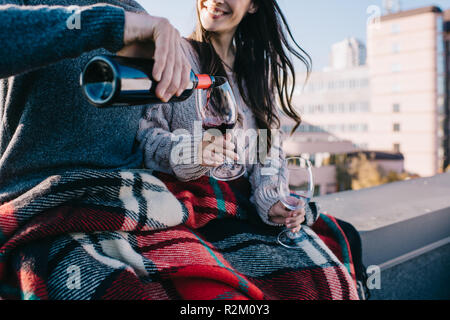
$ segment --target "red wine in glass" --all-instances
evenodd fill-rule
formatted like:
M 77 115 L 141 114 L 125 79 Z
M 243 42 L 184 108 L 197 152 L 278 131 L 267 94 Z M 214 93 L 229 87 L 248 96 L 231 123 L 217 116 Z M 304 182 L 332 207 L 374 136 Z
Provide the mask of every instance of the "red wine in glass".
M 215 85 L 207 90 L 202 92 L 198 91 L 196 95 L 197 101 L 197 107 L 202 120 L 202 126 L 205 131 L 212 129 L 217 129 L 223 135 L 230 133 L 234 142 L 235 138 L 233 134 L 233 129 L 237 121 L 238 107 L 231 88 L 226 77 L 217 76 L 215 79 Z M 220 181 L 228 181 L 236 179 L 242 176 L 246 171 L 245 167 L 241 164 L 236 163 L 235 160 L 226 158 L 225 163 L 217 167 L 211 168 L 211 176 Z

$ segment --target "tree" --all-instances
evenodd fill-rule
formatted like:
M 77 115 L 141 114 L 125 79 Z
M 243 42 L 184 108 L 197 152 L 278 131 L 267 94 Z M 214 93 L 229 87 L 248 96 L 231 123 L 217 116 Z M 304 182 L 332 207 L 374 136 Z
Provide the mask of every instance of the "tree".
M 382 182 L 383 184 L 388 183 L 399 181 L 406 180 L 410 178 L 415 178 L 419 177 L 416 175 L 412 175 L 406 172 L 398 173 L 394 171 L 390 171 L 386 174 L 382 174 Z
M 332 155 L 330 164 L 334 164 L 336 168 L 336 172 L 337 192 L 339 192 L 349 190 L 351 190 L 352 184 L 352 179 L 348 171 L 348 162 L 347 155 L 343 154 L 339 155 Z
M 369 161 L 365 153 L 359 153 L 356 157 L 352 157 L 350 161 L 348 172 L 352 178 L 352 189 L 357 190 L 371 187 L 379 185 L 383 183 L 382 178 L 380 171 L 377 167 L 377 165 Z
M 338 189 L 337 192 L 348 190 L 357 190 L 377 186 L 382 184 L 405 180 L 420 177 L 417 175 L 411 174 L 407 172 L 398 173 L 394 171 L 385 172 L 384 170 L 373 161 L 375 154 L 369 154 L 370 158 L 364 153 L 358 153 L 356 156 L 338 155 L 333 158 L 333 162 L 336 166 L 336 177 Z

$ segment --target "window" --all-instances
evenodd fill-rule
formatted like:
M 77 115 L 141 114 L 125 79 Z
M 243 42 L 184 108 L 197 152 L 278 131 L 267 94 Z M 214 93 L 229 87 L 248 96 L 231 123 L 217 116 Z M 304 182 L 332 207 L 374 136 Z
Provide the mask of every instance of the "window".
M 400 145 L 399 143 L 395 143 L 394 142 L 393 147 L 394 152 L 399 153 L 400 153 Z
M 366 132 L 368 131 L 368 124 L 362 124 L 361 127 L 361 131 Z
M 331 80 L 328 84 L 328 89 L 334 89 L 334 82 L 332 81 Z
M 323 91 L 324 87 L 323 81 L 319 81 L 321 82 L 318 82 L 317 86 L 317 90 L 319 91 Z
M 397 104 L 393 104 L 393 112 L 395 113 L 399 113 L 400 111 L 400 104 L 396 103 Z
M 400 124 L 398 123 L 394 123 L 393 126 L 393 131 L 395 132 L 399 132 L 400 130 Z
M 349 106 L 349 112 L 353 113 L 356 112 L 356 104 L 354 103 L 350 103 Z
M 361 112 L 368 112 L 370 111 L 369 104 L 368 102 L 362 102 L 360 108 L 361 108 Z
M 403 69 L 402 68 L 401 64 L 397 63 L 393 64 L 391 67 L 391 71 L 394 72 L 399 72 Z
M 401 91 L 401 87 L 400 84 L 396 83 L 398 84 L 394 84 L 392 87 L 392 91 L 393 93 L 397 93 Z
M 392 33 L 395 34 L 399 33 L 400 31 L 400 27 L 397 23 L 393 23 L 395 24 L 392 24 L 391 29 Z
M 400 47 L 399 43 L 394 43 L 392 46 L 392 53 L 399 53 L 400 49 Z
M 355 79 L 351 79 L 350 81 L 349 79 L 349 88 L 355 88 L 356 86 L 356 81 Z
M 363 79 L 362 79 L 360 83 L 361 87 L 367 87 L 369 84 L 369 80 L 365 78 Z

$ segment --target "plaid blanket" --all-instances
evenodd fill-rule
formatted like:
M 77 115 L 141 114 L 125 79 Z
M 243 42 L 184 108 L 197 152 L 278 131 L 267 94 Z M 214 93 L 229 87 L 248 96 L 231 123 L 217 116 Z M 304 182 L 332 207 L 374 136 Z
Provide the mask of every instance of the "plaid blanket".
M 143 170 L 132 170 L 112 172 L 86 170 L 70 172 L 63 175 L 50 177 L 25 194 L 0 206 L 0 299 L 357 299 L 352 261 L 346 238 L 333 217 L 322 214 L 311 228 L 304 226 L 308 239 L 300 250 L 287 249 L 276 243 L 276 236 L 281 229 L 263 225 L 249 200 L 249 184 L 244 178 L 228 184 L 204 177 L 195 181 L 184 183 L 162 173 L 156 177 Z

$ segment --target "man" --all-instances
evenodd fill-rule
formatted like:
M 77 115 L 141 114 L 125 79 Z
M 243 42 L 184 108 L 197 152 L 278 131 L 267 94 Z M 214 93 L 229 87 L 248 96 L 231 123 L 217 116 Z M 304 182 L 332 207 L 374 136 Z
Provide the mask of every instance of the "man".
M 97 5 L 97 1 L 35 0 L 0 0 L 0 111 L 0 204 L 17 197 L 47 178 L 73 169 L 107 169 L 138 168 L 142 161 L 142 156 L 135 144 L 135 138 L 142 107 L 100 110 L 87 103 L 82 94 L 79 85 L 79 76 L 86 62 L 94 55 L 120 51 L 122 55 L 150 57 L 154 54 L 155 64 L 153 75 L 160 83 L 156 91 L 161 100 L 166 101 L 174 94 L 179 95 L 188 86 L 190 66 L 179 45 L 180 33 L 164 18 L 149 16 L 136 2 L 129 0 L 109 0 Z

